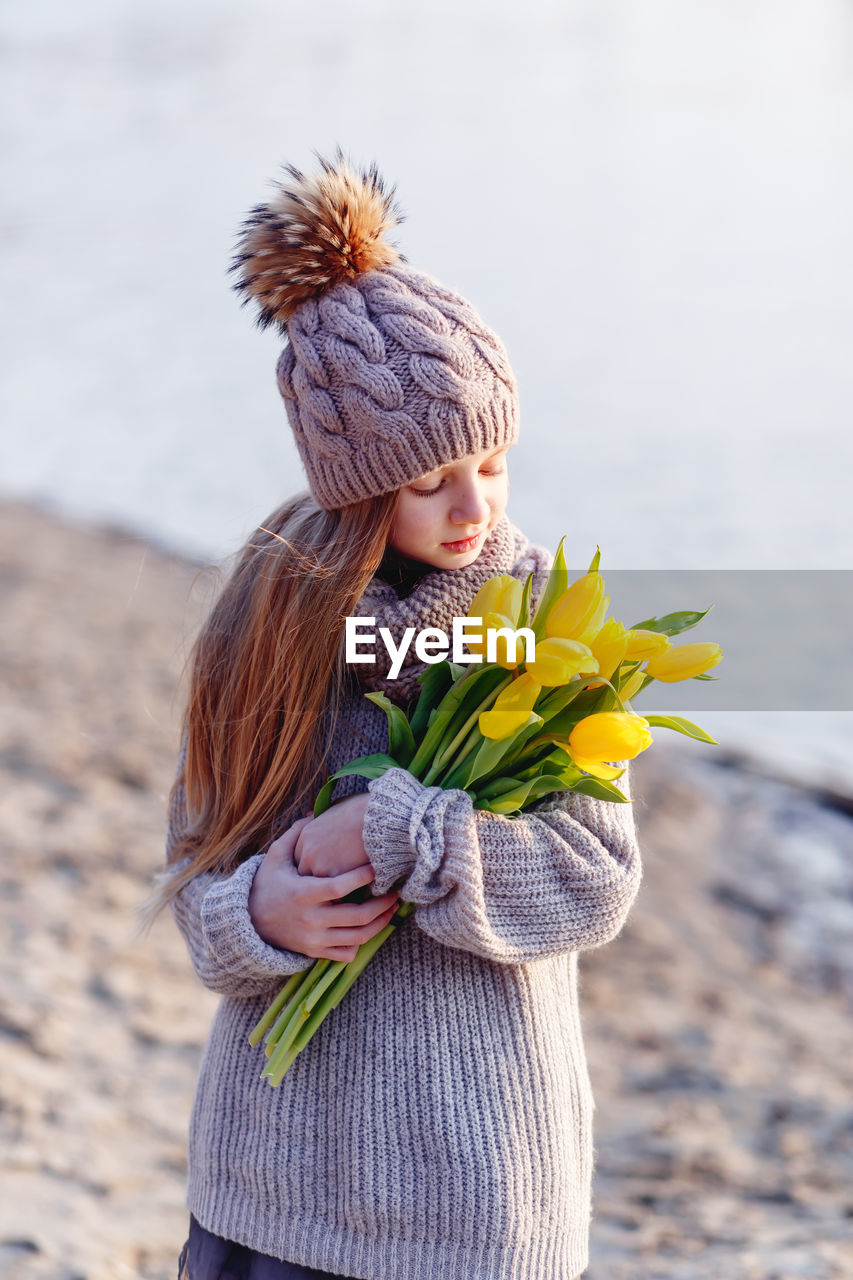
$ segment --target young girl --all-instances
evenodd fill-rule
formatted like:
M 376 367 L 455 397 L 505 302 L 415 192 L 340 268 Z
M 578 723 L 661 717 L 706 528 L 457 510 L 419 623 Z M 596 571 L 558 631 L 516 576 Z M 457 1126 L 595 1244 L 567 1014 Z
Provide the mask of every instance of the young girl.
M 407 628 L 451 630 L 485 580 L 500 573 L 533 578 L 537 600 L 552 560 L 507 519 L 507 456 L 518 435 L 517 387 L 502 343 L 463 297 L 408 266 L 386 237 L 401 218 L 378 172 L 354 170 L 339 151 L 313 178 L 293 168 L 269 204 L 255 208 L 242 228 L 236 286 L 286 338 L 277 378 L 311 490 L 287 501 L 251 538 L 195 646 L 180 767 L 171 799 L 166 879 L 159 901 L 170 902 L 201 982 L 223 995 L 202 1062 L 188 1140 L 190 1230 L 178 1271 L 190 1280 L 293 1280 L 332 1276 L 384 1280 L 574 1280 L 587 1265 L 591 1205 L 593 1100 L 576 997 L 578 954 L 616 937 L 636 895 L 641 873 L 631 807 L 563 793 L 512 819 L 475 809 L 465 791 L 427 787 L 399 767 L 368 783 L 354 776 L 337 783 L 333 808 L 312 819 L 313 801 L 326 776 L 356 756 L 387 749 L 387 717 L 363 694 L 380 689 L 405 709 L 420 690 L 414 643 L 394 680 L 385 646 L 377 642 L 374 665 L 344 662 L 344 619 L 371 618 L 400 642 Z M 294 1062 L 278 1089 L 260 1079 L 264 1056 L 248 1044 L 248 1033 L 285 979 L 320 957 L 348 960 L 393 917 L 399 899 L 417 904 Z M 372 896 L 362 905 L 339 900 L 368 883 Z

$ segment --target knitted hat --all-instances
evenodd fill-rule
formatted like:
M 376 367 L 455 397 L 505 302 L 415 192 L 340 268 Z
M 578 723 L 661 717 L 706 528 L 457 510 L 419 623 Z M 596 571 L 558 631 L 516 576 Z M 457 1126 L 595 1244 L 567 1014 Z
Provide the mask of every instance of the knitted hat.
M 374 165 L 367 171 L 354 170 L 338 148 L 334 164 L 317 155 L 323 171 L 310 178 L 286 164 L 292 183 L 275 183 L 279 191 L 270 203 L 253 208 L 240 230 L 238 250 L 231 267 L 244 302 L 256 300 L 260 327 L 276 324 L 288 340 L 277 364 L 278 384 L 313 496 L 321 507 L 331 509 L 394 490 L 448 463 L 479 452 L 513 444 L 518 438 L 518 389 L 504 346 L 468 301 L 427 274 L 414 270 L 384 236 L 404 219 Z

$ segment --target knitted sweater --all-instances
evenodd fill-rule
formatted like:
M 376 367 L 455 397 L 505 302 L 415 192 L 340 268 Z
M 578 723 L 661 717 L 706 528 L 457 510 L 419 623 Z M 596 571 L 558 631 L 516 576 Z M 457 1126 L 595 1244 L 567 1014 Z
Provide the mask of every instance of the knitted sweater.
M 377 780 L 343 779 L 334 794 L 370 793 L 362 834 L 380 895 L 402 877 L 402 898 L 417 904 L 296 1060 L 277 1089 L 259 1079 L 264 1057 L 246 1036 L 286 977 L 312 963 L 311 958 L 267 945 L 254 930 L 248 911 L 248 893 L 264 852 L 250 856 L 231 876 L 199 875 L 182 891 L 173 908 L 200 980 L 222 996 L 203 1058 L 190 1125 L 188 1207 L 206 1229 L 267 1254 L 362 1280 L 572 1280 L 587 1267 L 593 1163 L 593 1096 L 585 1058 L 577 991 L 578 955 L 617 936 L 639 888 L 641 870 L 631 807 L 565 793 L 511 819 L 476 809 L 465 792 L 426 786 L 398 767 Z M 427 573 L 402 601 L 390 585 L 375 577 L 353 613 L 376 617 L 378 626 L 437 625 L 450 632 L 450 617 L 465 614 L 479 585 L 494 573 L 534 574 L 536 600 L 551 560 L 504 517 L 469 568 Z M 359 667 L 343 700 L 330 768 L 370 751 L 387 750 L 386 715 L 362 695 L 370 683 L 404 706 L 422 666 L 416 662 L 383 685 L 379 667 Z M 180 793 L 170 813 L 170 843 L 186 821 Z M 288 822 L 311 809 L 309 799 L 293 807 Z

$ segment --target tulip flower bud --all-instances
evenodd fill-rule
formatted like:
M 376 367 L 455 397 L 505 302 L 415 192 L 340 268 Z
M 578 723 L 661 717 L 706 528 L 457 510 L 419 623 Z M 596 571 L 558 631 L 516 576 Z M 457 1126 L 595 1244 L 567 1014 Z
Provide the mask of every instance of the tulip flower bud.
M 696 643 L 673 646 L 666 652 L 650 660 L 646 666 L 647 674 L 663 682 L 675 682 L 687 679 L 703 673 L 715 666 L 722 659 L 723 653 L 721 645 L 711 642 Z
M 587 573 L 571 585 L 556 601 L 549 612 L 545 625 L 546 638 L 560 638 L 573 639 L 588 645 L 601 629 L 609 604 L 609 598 L 604 593 L 604 582 L 600 573 Z
M 591 651 L 598 663 L 598 673 L 608 680 L 626 655 L 627 641 L 628 634 L 623 624 L 611 616 L 604 623 L 597 635 L 590 644 Z
M 497 575 L 484 583 L 475 596 L 467 615 L 469 617 L 484 617 L 491 613 L 501 615 L 513 628 L 517 627 L 523 594 L 523 585 L 521 581 L 509 575 Z
M 598 664 L 589 647 L 576 641 L 559 638 L 540 640 L 536 647 L 536 656 L 535 661 L 526 665 L 526 672 L 542 686 L 561 686 L 567 684 L 577 674 L 592 674 L 598 672 Z
M 507 629 L 514 633 L 517 629 L 512 619 L 496 613 L 488 613 L 483 616 L 482 626 L 476 630 L 466 630 L 467 638 L 466 646 L 470 653 L 480 655 L 483 661 L 488 660 L 488 632 Z M 514 670 L 525 660 L 527 649 L 524 637 L 517 637 L 513 645 L 506 635 L 498 635 L 495 639 L 495 663 L 509 670 Z
M 648 723 L 643 717 L 621 712 L 600 712 L 586 717 L 575 726 L 569 736 L 569 750 L 581 768 L 581 759 L 598 763 L 621 759 L 632 759 L 652 744 L 652 737 Z
M 641 629 L 632 629 L 627 632 L 627 642 L 624 657 L 629 660 L 644 660 L 661 655 L 671 647 L 671 642 L 668 636 L 662 633 Z
M 525 672 L 512 681 L 498 696 L 491 710 L 481 713 L 478 719 L 478 727 L 484 737 L 496 740 L 504 739 L 526 724 L 542 687 L 531 675 Z

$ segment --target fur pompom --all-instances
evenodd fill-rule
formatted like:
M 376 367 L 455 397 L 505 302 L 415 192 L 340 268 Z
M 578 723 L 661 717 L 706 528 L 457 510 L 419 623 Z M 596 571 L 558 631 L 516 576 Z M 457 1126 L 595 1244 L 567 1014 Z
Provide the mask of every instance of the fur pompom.
M 275 323 L 283 329 L 296 308 L 307 299 L 322 294 L 338 282 L 405 259 L 384 236 L 405 217 L 393 201 L 395 187 L 387 191 L 375 164 L 362 172 L 350 166 L 339 145 L 334 163 L 324 159 L 315 151 L 323 172 L 308 178 L 291 164 L 282 166 L 294 181 L 276 183 L 279 192 L 270 203 L 254 207 L 240 229 L 238 249 L 229 271 L 237 273 L 236 291 L 242 294 L 244 304 L 253 298 L 259 306 L 258 324 L 263 328 Z

